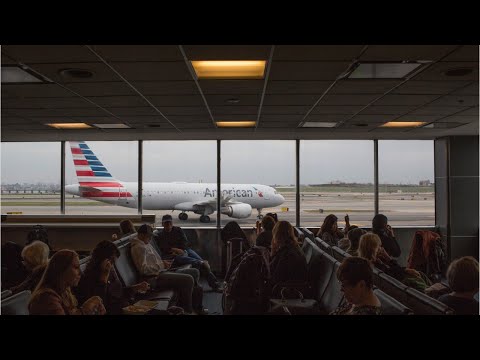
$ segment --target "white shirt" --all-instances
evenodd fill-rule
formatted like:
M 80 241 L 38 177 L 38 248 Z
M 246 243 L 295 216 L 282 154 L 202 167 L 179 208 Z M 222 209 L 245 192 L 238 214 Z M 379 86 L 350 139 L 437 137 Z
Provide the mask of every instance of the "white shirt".
M 165 269 L 164 264 L 159 254 L 155 250 L 150 243 L 146 244 L 137 238 L 137 237 L 131 240 L 131 253 L 133 261 L 137 269 L 141 275 L 148 276 L 153 275 L 157 275 Z

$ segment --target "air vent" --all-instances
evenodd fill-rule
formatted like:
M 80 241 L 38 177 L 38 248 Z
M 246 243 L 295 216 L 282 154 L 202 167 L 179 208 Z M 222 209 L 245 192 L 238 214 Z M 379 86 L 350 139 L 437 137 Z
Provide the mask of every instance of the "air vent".
M 450 69 L 445 71 L 444 74 L 445 76 L 458 77 L 465 76 L 470 74 L 474 71 L 473 70 L 472 68 L 453 68 L 455 69 Z
M 58 72 L 64 77 L 67 78 L 83 79 L 92 78 L 93 76 L 93 72 L 89 70 L 83 69 L 63 69 Z

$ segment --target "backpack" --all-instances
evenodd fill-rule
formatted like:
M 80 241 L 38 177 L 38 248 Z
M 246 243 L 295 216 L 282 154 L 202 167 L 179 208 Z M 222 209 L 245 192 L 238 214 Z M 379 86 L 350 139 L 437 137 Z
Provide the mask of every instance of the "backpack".
M 267 248 L 254 246 L 243 254 L 237 256 L 232 263 L 232 267 L 238 262 L 233 271 L 229 271 L 224 292 L 224 313 L 229 314 L 245 314 L 260 313 L 265 310 L 265 306 L 268 306 L 268 284 L 270 277 L 269 252 Z
M 27 241 L 26 245 L 28 245 L 35 241 L 41 241 L 48 245 L 50 249 L 47 231 L 45 227 L 41 225 L 35 225 L 32 230 L 28 233 L 27 237 Z

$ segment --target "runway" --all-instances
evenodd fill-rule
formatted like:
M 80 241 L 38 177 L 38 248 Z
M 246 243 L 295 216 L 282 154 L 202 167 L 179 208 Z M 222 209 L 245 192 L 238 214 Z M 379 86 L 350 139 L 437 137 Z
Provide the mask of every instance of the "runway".
M 319 227 L 326 216 L 331 213 L 335 214 L 339 219 L 339 226 L 343 227 L 345 214 L 349 215 L 351 224 L 362 226 L 370 226 L 374 213 L 374 199 L 372 193 L 329 193 L 304 193 L 300 200 L 300 222 L 302 226 Z M 435 198 L 433 193 L 395 193 L 389 194 L 379 193 L 379 211 L 387 216 L 391 225 L 396 226 L 422 226 L 435 224 Z M 18 212 L 25 214 L 60 214 L 60 197 L 56 195 L 34 195 L 20 194 L 18 195 L 2 195 L 1 213 Z M 66 196 L 66 213 L 92 215 L 119 214 L 132 215 L 137 214 L 137 210 L 118 206 L 114 206 L 88 199 Z M 186 227 L 216 227 L 216 213 L 210 215 L 211 222 L 207 224 L 199 221 L 199 215 L 188 212 L 188 220 L 181 222 L 178 218 L 179 211 L 158 210 L 158 211 L 145 210 L 144 214 L 156 214 L 157 225 L 161 225 L 161 217 L 165 214 L 171 214 L 176 224 Z M 295 224 L 296 219 L 294 191 L 282 193 L 286 200 L 280 207 L 263 209 L 261 213 L 276 212 L 280 220 L 285 220 Z M 251 216 L 245 219 L 234 219 L 222 214 L 221 221 L 222 226 L 230 221 L 235 220 L 243 227 L 254 226 L 257 219 L 257 212 L 254 208 Z

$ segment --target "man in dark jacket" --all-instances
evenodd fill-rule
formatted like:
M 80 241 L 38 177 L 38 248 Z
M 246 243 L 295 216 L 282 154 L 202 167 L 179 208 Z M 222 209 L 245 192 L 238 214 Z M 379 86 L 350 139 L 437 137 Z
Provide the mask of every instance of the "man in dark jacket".
M 389 224 L 388 226 L 388 219 L 385 215 L 381 214 L 377 214 L 372 220 L 372 232 L 376 234 L 380 237 L 383 247 L 389 256 L 394 257 L 399 257 L 401 253 L 401 250 L 395 238 L 393 230 Z
M 219 292 L 223 291 L 216 277 L 212 272 L 208 262 L 204 260 L 193 250 L 189 246 L 186 235 L 180 227 L 173 226 L 173 221 L 171 215 L 166 214 L 162 218 L 163 231 L 157 231 L 154 237 L 155 243 L 160 252 L 163 259 L 174 260 L 173 267 L 189 264 L 197 268 L 206 275 L 209 286 L 215 291 Z

